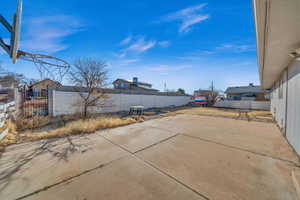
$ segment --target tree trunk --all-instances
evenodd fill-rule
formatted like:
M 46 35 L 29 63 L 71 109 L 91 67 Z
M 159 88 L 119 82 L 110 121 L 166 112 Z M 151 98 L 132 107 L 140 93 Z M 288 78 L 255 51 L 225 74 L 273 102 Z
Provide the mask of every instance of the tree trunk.
M 87 111 L 88 107 L 85 103 L 84 105 L 84 109 L 83 116 L 85 119 L 87 116 Z

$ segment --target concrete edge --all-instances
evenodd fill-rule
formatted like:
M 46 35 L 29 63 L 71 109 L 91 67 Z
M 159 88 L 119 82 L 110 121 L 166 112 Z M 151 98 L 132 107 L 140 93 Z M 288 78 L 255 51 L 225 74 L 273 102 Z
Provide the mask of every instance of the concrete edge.
M 297 196 L 298 196 L 298 200 L 300 200 L 300 183 L 299 182 L 300 180 L 297 180 L 296 173 L 295 175 L 295 170 L 292 170 L 291 174 L 293 183 L 296 190 Z

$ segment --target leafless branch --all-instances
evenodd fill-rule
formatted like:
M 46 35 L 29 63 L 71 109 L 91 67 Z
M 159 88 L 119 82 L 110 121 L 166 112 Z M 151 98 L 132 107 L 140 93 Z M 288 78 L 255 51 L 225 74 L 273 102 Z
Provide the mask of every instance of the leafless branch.
M 99 100 L 109 98 L 102 92 L 101 88 L 106 86 L 107 84 L 108 77 L 106 68 L 107 66 L 105 62 L 101 60 L 99 60 L 88 58 L 83 59 L 77 59 L 69 72 L 69 76 L 70 80 L 75 86 L 75 91 L 77 91 L 82 100 L 81 104 L 83 108 L 83 117 L 87 117 L 88 108 L 91 106 L 101 106 L 105 105 Z M 78 88 L 84 88 L 84 91 L 83 91 Z

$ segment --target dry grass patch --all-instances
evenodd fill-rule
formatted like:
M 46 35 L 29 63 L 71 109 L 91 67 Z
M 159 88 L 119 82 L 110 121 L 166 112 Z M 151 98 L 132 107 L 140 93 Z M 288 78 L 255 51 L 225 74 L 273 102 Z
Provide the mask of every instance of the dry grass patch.
M 25 135 L 25 139 L 30 140 L 37 140 L 50 138 L 59 137 L 64 137 L 64 136 L 80 134 L 85 133 L 93 133 L 97 131 L 98 130 L 110 128 L 127 125 L 138 122 L 139 121 L 138 119 L 130 118 L 108 117 L 96 117 L 98 118 L 82 120 L 78 120 L 66 123 L 67 124 L 63 127 L 48 131 L 38 132 L 34 134 L 31 134 Z
M 238 115 L 239 114 L 235 111 L 231 110 L 219 109 L 220 108 L 203 107 L 195 107 L 197 108 L 193 108 L 176 111 L 175 113 L 180 114 L 190 114 L 199 115 L 214 116 L 231 117 L 237 117 Z
M 16 128 L 15 124 L 10 120 L 9 119 L 6 123 L 6 128 L 8 129 L 8 133 L 0 142 L 0 146 L 6 146 L 17 143 L 18 140 Z
M 270 111 L 251 111 L 247 113 L 249 114 L 247 115 L 255 117 L 261 117 L 259 116 L 264 117 L 272 117 L 272 115 Z
M 34 129 L 42 127 L 48 125 L 50 122 L 50 117 L 46 116 L 41 116 L 37 115 L 29 118 L 18 117 L 15 123 L 16 125 L 16 129 L 19 131 L 21 131 L 29 129 Z
M 247 112 L 248 119 L 247 117 L 243 118 L 244 116 L 242 111 L 241 114 L 240 114 L 238 109 L 224 109 L 220 108 L 204 107 L 195 107 L 197 108 L 193 108 L 176 111 L 175 113 L 180 114 L 186 114 L 201 115 L 208 116 L 225 117 L 239 119 L 255 120 L 267 122 L 271 122 L 273 121 L 271 112 L 269 111 L 251 111 Z
M 16 121 L 15 123 L 9 120 L 6 125 L 9 131 L 8 135 L 4 139 L 0 141 L 0 147 L 4 147 L 9 145 L 18 143 L 26 141 L 33 141 L 43 139 L 63 137 L 71 135 L 82 134 L 94 133 L 98 130 L 110 128 L 127 125 L 138 122 L 144 121 L 143 117 L 134 117 L 122 118 L 115 116 L 104 116 L 87 119 L 86 120 L 80 119 L 75 120 L 68 122 L 66 122 L 64 126 L 46 131 L 38 130 L 33 132 L 28 130 L 29 131 L 23 131 L 25 128 L 32 129 L 44 126 L 49 124 L 50 119 L 48 118 L 39 116 L 39 117 L 32 120 L 23 121 L 21 122 Z M 40 125 L 38 126 L 34 125 L 39 119 Z M 32 123 L 33 120 L 36 121 Z
M 256 120 L 262 120 L 268 122 L 274 122 L 273 117 L 270 111 L 250 111 L 248 114 L 249 117 Z

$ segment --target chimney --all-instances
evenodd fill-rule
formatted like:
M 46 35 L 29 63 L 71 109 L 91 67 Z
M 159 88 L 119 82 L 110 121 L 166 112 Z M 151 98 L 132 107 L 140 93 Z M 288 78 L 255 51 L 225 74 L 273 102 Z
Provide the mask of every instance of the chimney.
M 254 84 L 253 83 L 249 83 L 249 86 L 254 87 Z
M 134 85 L 138 85 L 138 78 L 137 77 L 133 77 L 133 81 L 132 81 Z

